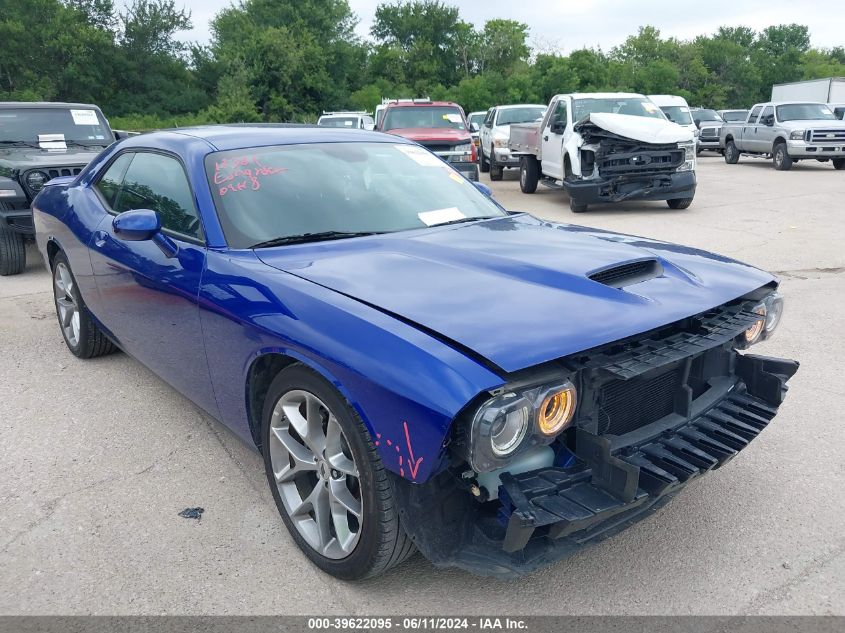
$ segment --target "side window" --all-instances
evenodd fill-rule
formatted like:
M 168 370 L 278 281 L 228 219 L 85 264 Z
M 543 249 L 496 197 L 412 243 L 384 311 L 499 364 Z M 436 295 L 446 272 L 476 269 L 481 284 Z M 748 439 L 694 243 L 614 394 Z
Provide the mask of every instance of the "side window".
M 133 153 L 123 153 L 111 164 L 95 186 L 103 197 L 108 207 L 114 208 L 117 196 L 125 174 L 128 167 L 134 156 Z
M 488 112 L 485 118 L 484 123 L 485 127 L 492 127 L 496 111 L 495 108 L 491 108 Z
M 764 125 L 768 116 L 774 119 L 774 110 L 772 106 L 766 106 L 763 111 L 760 117 L 760 123 Z
M 834 109 L 834 114 L 837 119 L 840 119 L 845 118 L 845 107 L 837 107 L 835 108 Z
M 175 159 L 159 154 L 139 151 L 126 172 L 122 188 L 114 209 L 118 213 L 135 209 L 152 209 L 159 213 L 163 228 L 193 238 L 202 239 L 201 227 L 188 181 L 181 164 Z
M 747 123 L 756 123 L 759 114 L 762 109 L 762 106 L 755 106 L 752 110 Z
M 558 103 L 556 107 L 555 116 L 557 120 L 563 123 L 565 128 L 568 124 L 567 117 L 567 102 L 565 99 L 561 99 Z

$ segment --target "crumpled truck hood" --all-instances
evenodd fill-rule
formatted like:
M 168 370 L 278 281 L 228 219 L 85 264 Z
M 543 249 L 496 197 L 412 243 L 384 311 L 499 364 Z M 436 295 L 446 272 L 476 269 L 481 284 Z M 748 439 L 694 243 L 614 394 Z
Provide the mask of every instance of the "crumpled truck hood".
M 612 113 L 592 113 L 577 122 L 574 126 L 574 131 L 580 131 L 586 124 L 590 123 L 616 135 L 652 144 L 661 144 L 683 142 L 691 142 L 694 137 L 692 131 L 672 122 L 663 119 Z
M 338 241 L 255 250 L 259 258 L 267 264 L 356 299 L 475 353 L 505 372 L 512 372 L 657 328 L 726 303 L 773 281 L 773 276 L 740 262 L 687 247 L 581 227 L 545 222 L 524 213 L 480 222 Z M 659 276 L 619 289 L 588 279 L 591 272 L 645 257 L 658 260 L 664 269 Z

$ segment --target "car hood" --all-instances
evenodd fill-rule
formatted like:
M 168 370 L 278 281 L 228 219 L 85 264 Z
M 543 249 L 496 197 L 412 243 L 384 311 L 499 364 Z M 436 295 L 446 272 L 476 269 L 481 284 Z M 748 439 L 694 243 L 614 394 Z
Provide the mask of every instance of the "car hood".
M 69 148 L 65 150 L 48 150 L 36 148 L 19 147 L 0 148 L 0 165 L 16 168 L 22 171 L 34 168 L 70 165 L 84 165 L 92 160 L 103 150 L 99 149 L 92 150 L 79 148 Z
M 428 142 L 458 143 L 470 139 L 470 133 L 466 130 L 459 130 L 447 128 L 405 128 L 401 129 L 391 129 L 388 133 L 421 143 Z
M 690 142 L 694 139 L 692 131 L 664 119 L 613 113 L 592 113 L 577 122 L 574 126 L 574 131 L 579 131 L 585 124 L 589 123 L 619 136 L 653 144 L 659 144 L 679 142 Z
M 774 280 L 770 274 L 730 259 L 682 246 L 571 225 L 551 223 L 523 214 L 474 223 L 338 241 L 256 250 L 262 262 L 356 299 L 432 333 L 465 350 L 470 350 L 506 372 L 512 372 L 663 326 L 733 300 Z M 663 266 L 660 276 L 618 290 L 587 278 L 590 272 L 643 258 L 655 259 Z
M 821 129 L 840 130 L 845 129 L 845 120 L 816 119 L 818 120 L 798 120 L 781 122 L 777 125 L 787 129 Z

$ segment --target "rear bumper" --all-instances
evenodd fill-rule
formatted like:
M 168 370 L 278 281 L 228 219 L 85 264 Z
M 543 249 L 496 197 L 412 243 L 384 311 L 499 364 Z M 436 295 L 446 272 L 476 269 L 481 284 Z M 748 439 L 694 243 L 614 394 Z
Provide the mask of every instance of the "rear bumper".
M 27 236 L 33 236 L 35 233 L 31 208 L 8 210 L 0 208 L 0 226 L 8 228 L 12 231 Z
M 499 495 L 501 504 L 495 517 L 464 509 L 477 504 L 448 471 L 419 486 L 396 477 L 391 477 L 405 527 L 420 550 L 438 566 L 457 566 L 479 574 L 506 577 L 523 574 L 566 557 L 585 546 L 613 535 L 645 518 L 665 504 L 690 481 L 727 463 L 770 423 L 783 400 L 787 382 L 797 370 L 798 362 L 746 354 L 736 356 L 735 378 L 722 386 L 702 408 L 684 420 L 662 419 L 625 436 L 596 436 L 582 429 L 576 429 L 575 458 L 587 468 L 550 467 L 516 475 L 502 474 Z
M 610 179 L 579 180 L 565 181 L 564 185 L 571 197 L 579 204 L 590 204 L 616 202 L 627 200 L 661 200 L 690 198 L 694 196 L 696 185 L 695 171 L 687 171 L 652 175 L 621 176 Z

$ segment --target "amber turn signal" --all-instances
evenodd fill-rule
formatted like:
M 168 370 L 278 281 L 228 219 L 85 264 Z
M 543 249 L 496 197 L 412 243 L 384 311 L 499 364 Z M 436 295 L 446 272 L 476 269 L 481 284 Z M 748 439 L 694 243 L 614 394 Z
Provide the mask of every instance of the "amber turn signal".
M 537 413 L 537 423 L 540 432 L 545 435 L 554 435 L 560 432 L 573 418 L 576 402 L 575 388 L 570 385 L 564 389 L 548 395 L 543 401 Z
M 761 317 L 750 327 L 744 333 L 746 341 L 749 345 L 756 343 L 760 338 L 763 332 L 767 318 L 766 304 L 762 303 L 752 310 Z

